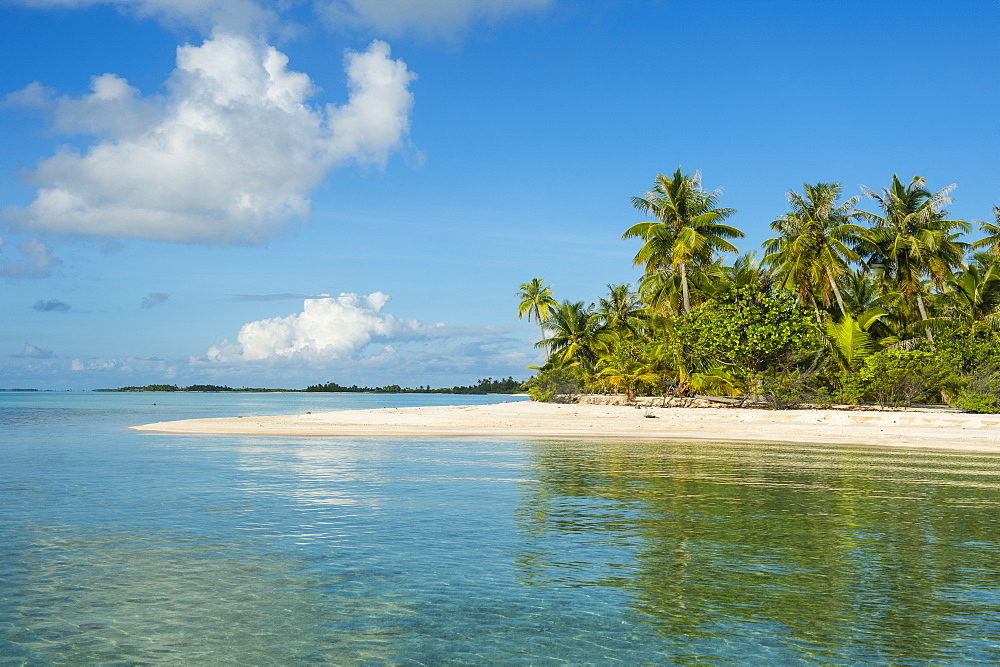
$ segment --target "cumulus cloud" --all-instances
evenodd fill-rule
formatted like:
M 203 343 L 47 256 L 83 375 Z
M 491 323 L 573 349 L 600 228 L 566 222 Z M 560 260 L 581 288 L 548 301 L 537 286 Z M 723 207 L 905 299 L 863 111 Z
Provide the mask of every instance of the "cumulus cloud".
M 141 299 L 141 308 L 145 309 L 149 309 L 162 304 L 168 300 L 169 296 L 168 294 L 156 292 L 152 292 Z
M 92 78 L 91 93 L 79 98 L 59 97 L 35 83 L 7 97 L 7 102 L 47 107 L 60 130 L 97 136 L 98 141 L 82 152 L 66 147 L 39 162 L 29 181 L 37 187 L 35 200 L 25 207 L 6 207 L 2 215 L 11 225 L 32 230 L 182 242 L 253 243 L 273 237 L 291 220 L 309 218 L 309 194 L 332 168 L 350 161 L 381 165 L 407 141 L 413 98 L 408 86 L 415 77 L 401 60 L 392 60 L 387 43 L 376 41 L 365 52 L 347 52 L 345 62 L 350 96 L 345 104 L 322 107 L 309 102 L 317 89 L 306 74 L 288 69 L 288 58 L 276 49 L 232 33 L 217 32 L 200 46 L 180 46 L 165 97 L 145 99 L 125 80 L 111 73 Z
M 333 28 L 350 27 L 374 28 L 391 35 L 396 35 L 411 31 L 428 36 L 451 37 L 476 21 L 497 21 L 518 13 L 546 10 L 554 0 L 424 0 L 420 2 L 409 0 L 320 0 L 317 4 L 318 11 L 328 24 Z
M 52 267 L 62 262 L 61 260 L 53 256 L 45 243 L 37 239 L 29 239 L 19 242 L 17 248 L 22 257 L 20 261 L 5 263 L 0 269 L 0 276 L 27 278 L 45 278 L 50 276 Z M 0 240 L 0 249 L 4 246 Z
M 39 300 L 33 305 L 33 309 L 40 312 L 67 312 L 71 310 L 71 306 L 63 302 L 56 300 Z
M 22 352 L 9 355 L 14 358 L 19 358 L 48 359 L 54 356 L 52 351 L 37 347 L 26 342 Z
M 447 327 L 441 324 L 429 325 L 410 318 L 400 318 L 381 311 L 391 297 L 381 292 L 375 292 L 366 296 L 352 293 L 343 293 L 336 297 L 326 297 L 304 300 L 303 311 L 284 317 L 279 317 L 247 323 L 240 330 L 235 344 L 224 343 L 211 348 L 206 355 L 206 360 L 214 362 L 289 360 L 318 361 L 333 361 L 351 358 L 363 358 L 365 349 L 372 343 L 382 343 L 386 346 L 376 354 L 382 354 L 391 349 L 390 342 L 430 338 L 446 335 Z

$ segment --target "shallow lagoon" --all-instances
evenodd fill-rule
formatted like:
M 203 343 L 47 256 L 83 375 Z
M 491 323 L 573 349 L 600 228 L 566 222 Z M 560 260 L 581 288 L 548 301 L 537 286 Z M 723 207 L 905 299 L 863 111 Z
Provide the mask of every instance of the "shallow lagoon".
M 646 443 L 462 439 L 290 438 L 167 435 L 129 431 L 126 425 L 186 417 L 290 413 L 345 408 L 485 401 L 483 397 L 272 394 L 0 394 L 0 662 L 402 663 L 567 662 L 997 662 L 1000 652 L 1000 456 L 846 447 L 709 443 Z

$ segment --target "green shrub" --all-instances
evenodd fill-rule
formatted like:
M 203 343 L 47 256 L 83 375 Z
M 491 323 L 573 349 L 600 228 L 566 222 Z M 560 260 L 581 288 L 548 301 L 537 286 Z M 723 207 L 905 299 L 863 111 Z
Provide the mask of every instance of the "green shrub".
M 958 396 L 952 404 L 959 408 L 964 412 L 984 414 L 996 414 L 1000 413 L 1000 401 L 996 395 L 983 393 L 971 392 L 967 392 Z
M 906 406 L 919 399 L 929 402 L 938 402 L 940 390 L 944 388 L 952 374 L 951 368 L 934 353 L 921 350 L 886 349 L 866 356 L 855 373 L 843 377 L 843 399 L 848 402 L 868 401 L 889 406 Z
M 524 386 L 532 400 L 543 402 L 550 402 L 562 396 L 574 396 L 585 392 L 586 383 L 584 374 L 580 368 L 575 366 L 556 368 L 548 368 L 540 370 L 536 376 L 528 380 Z
M 764 289 L 757 285 L 730 288 L 720 295 L 677 319 L 675 343 L 679 353 L 691 370 L 704 372 L 719 366 L 728 368 L 733 376 L 746 385 L 755 385 L 762 378 L 782 373 L 804 355 L 820 348 L 817 332 L 808 313 L 796 303 L 795 296 L 788 292 Z

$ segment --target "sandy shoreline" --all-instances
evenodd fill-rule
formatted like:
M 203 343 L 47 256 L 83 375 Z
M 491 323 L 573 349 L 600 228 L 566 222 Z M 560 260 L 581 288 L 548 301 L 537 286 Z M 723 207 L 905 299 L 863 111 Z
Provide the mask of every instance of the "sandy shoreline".
M 478 437 L 589 438 L 657 440 L 699 440 L 847 444 L 912 447 L 1000 453 L 1000 415 L 921 412 L 858 412 L 834 410 L 790 410 L 782 411 L 724 408 L 643 408 L 595 405 L 561 405 L 525 401 L 487 405 L 368 409 L 294 415 L 183 420 L 135 426 L 135 430 L 180 434 L 222 434 L 296 436 L 429 437 L 472 436 Z

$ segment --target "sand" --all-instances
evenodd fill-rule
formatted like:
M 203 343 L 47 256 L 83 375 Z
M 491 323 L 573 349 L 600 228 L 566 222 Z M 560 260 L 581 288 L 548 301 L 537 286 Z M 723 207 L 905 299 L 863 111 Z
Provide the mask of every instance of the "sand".
M 640 408 L 621 406 L 552 404 L 523 401 L 487 405 L 373 409 L 276 416 L 199 419 L 156 423 L 132 427 L 138 430 L 179 434 L 227 434 L 280 436 L 423 437 L 600 438 L 608 439 L 752 441 L 771 442 L 845 444 L 910 447 L 1000 453 L 1000 415 L 980 415 L 946 412 L 810 410 L 777 411 L 740 408 Z

